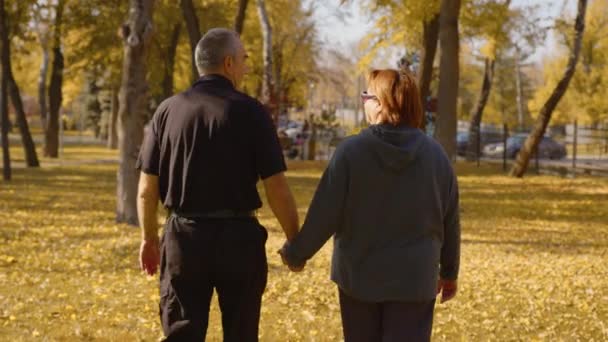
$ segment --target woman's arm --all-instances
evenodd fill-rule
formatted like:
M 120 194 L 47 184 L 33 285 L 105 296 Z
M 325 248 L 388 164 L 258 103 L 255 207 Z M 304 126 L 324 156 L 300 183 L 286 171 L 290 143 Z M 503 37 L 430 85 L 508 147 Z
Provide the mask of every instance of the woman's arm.
M 343 149 L 338 148 L 323 175 L 318 186 L 310 206 L 302 229 L 292 241 L 288 241 L 281 250 L 281 254 L 286 262 L 290 265 L 297 266 L 301 266 L 317 252 L 325 243 L 341 226 L 344 213 L 344 205 L 348 189 L 349 176 L 347 160 Z

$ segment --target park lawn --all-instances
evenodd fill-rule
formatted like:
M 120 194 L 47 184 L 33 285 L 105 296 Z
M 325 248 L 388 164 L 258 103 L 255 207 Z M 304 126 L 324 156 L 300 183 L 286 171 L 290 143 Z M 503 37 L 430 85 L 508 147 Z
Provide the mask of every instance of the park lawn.
M 608 337 L 608 179 L 594 178 L 567 179 L 548 176 L 530 176 L 522 180 L 505 177 L 493 166 L 484 165 L 480 169 L 463 163 L 457 165 L 461 189 L 462 219 L 462 254 L 459 295 L 453 301 L 436 307 L 434 341 L 540 340 L 605 341 Z M 39 169 L 15 169 L 13 183 L 0 183 L 0 341 L 61 340 L 156 341 L 161 335 L 158 313 L 158 277 L 146 277 L 139 272 L 137 257 L 140 236 L 137 228 L 114 224 L 116 164 L 91 162 L 95 156 L 112 157 L 112 153 L 100 147 L 87 146 L 66 148 L 66 159 L 81 160 L 81 165 L 50 166 Z M 291 274 L 281 263 L 276 253 L 283 241 L 283 234 L 266 206 L 260 213 L 260 220 L 270 231 L 268 243 L 269 279 L 264 299 L 260 335 L 262 341 L 340 341 L 342 337 L 336 287 L 328 278 L 331 247 L 330 242 L 311 260 L 303 274 Z M 303 218 L 323 168 L 324 163 L 290 163 L 289 180 Z M 220 317 L 214 303 L 208 333 L 208 341 L 221 341 Z

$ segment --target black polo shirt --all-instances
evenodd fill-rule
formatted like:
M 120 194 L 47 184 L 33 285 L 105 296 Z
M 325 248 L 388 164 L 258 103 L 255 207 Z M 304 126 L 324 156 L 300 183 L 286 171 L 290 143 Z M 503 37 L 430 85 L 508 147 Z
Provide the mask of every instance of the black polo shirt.
M 285 171 L 286 167 L 274 124 L 260 102 L 236 90 L 228 79 L 218 75 L 207 75 L 202 77 L 189 89 L 162 102 L 153 117 L 146 131 L 136 167 L 145 173 L 159 176 L 160 198 L 166 208 L 190 213 L 201 213 L 220 210 L 252 210 L 260 208 L 262 204 L 256 186 L 257 181 Z

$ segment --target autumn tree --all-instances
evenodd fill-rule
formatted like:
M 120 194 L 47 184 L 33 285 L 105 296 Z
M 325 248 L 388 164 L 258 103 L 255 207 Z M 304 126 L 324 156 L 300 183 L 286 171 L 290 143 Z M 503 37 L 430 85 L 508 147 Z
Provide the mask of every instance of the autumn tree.
M 274 80 L 273 73 L 272 30 L 269 17 L 266 8 L 265 0 L 256 0 L 257 9 L 259 18 L 263 41 L 262 49 L 263 53 L 263 68 L 261 102 L 267 106 L 272 106 L 271 101 L 273 100 Z
M 44 131 L 46 129 L 46 124 L 48 113 L 47 87 L 48 71 L 50 60 L 49 50 L 50 30 L 50 22 L 51 4 L 48 2 L 34 2 L 32 5 L 33 23 L 38 42 L 39 42 L 42 60 L 40 64 L 38 80 L 38 96 L 41 125 Z
M 107 146 L 113 149 L 117 148 L 118 142 L 117 126 L 118 122 L 118 96 L 121 80 L 123 53 L 119 40 L 122 30 L 122 17 L 116 13 L 127 13 L 129 2 L 114 0 L 89 0 L 70 7 L 69 26 L 64 35 L 65 45 L 69 47 L 65 52 L 69 68 L 65 75 L 64 94 L 66 105 L 76 102 L 82 101 L 87 97 L 80 95 L 82 89 L 86 89 L 87 80 L 85 76 L 92 75 L 101 87 L 99 94 L 103 97 L 102 102 L 106 102 L 107 107 L 103 112 L 104 117 L 102 130 L 107 132 Z M 86 106 L 82 102 L 81 107 Z
M 246 16 L 246 11 L 248 4 L 249 0 L 238 0 L 238 7 L 236 17 L 235 15 L 234 30 L 240 35 L 243 31 L 244 23 Z
M 440 12 L 440 30 L 439 37 L 441 50 L 438 89 L 438 106 L 437 129 L 436 136 L 450 159 L 455 158 L 456 150 L 457 112 L 458 85 L 459 79 L 459 61 L 460 56 L 458 22 L 460 11 L 460 0 L 442 0 Z
M 64 62 L 64 58 L 61 45 L 62 37 L 63 14 L 66 0 L 58 0 L 54 10 L 55 13 L 53 22 L 52 45 L 52 54 L 53 58 L 51 68 L 51 72 L 50 81 L 48 89 L 49 107 L 48 117 L 46 123 L 44 152 L 46 156 L 57 159 L 59 147 L 59 127 L 60 113 L 62 102 L 62 89 Z
M 284 0 L 276 0 L 271 2 L 266 2 L 266 10 L 272 31 L 272 62 L 273 94 L 276 107 L 275 114 L 283 113 L 286 107 L 290 105 L 304 105 L 308 98 L 310 81 L 318 78 L 321 73 L 317 61 L 321 55 L 322 48 L 319 42 L 315 24 L 312 17 L 313 13 L 312 7 L 304 6 L 302 1 Z M 263 99 L 262 92 L 265 71 L 264 52 L 259 46 L 263 46 L 262 23 L 259 19 L 259 11 L 247 11 L 248 29 L 243 32 L 242 39 L 249 56 L 249 64 L 251 71 L 244 81 L 243 89 L 251 95 Z
M 370 0 L 364 3 L 365 12 L 373 13 L 375 24 L 371 33 L 362 41 L 362 47 L 366 52 L 359 64 L 367 66 L 380 50 L 390 46 L 400 46 L 409 53 L 414 51 L 420 55 L 420 65 L 417 71 L 420 90 L 421 103 L 425 104 L 431 93 L 431 84 L 433 80 L 433 74 L 439 36 L 439 18 L 440 0 L 422 1 L 402 1 Z
M 508 41 L 511 28 L 513 14 L 509 10 L 511 0 L 505 0 L 498 2 L 489 1 L 482 5 L 475 3 L 468 3 L 468 11 L 464 11 L 469 15 L 464 15 L 463 21 L 469 16 L 474 24 L 470 24 L 469 27 L 474 26 L 476 31 L 480 32 L 483 39 L 483 46 L 481 50 L 484 61 L 483 79 L 477 102 L 470 117 L 467 153 L 466 154 L 467 160 L 473 160 L 480 150 L 480 126 L 484 110 L 489 99 L 493 81 L 496 59 L 500 49 L 504 48 Z
M 191 59 L 192 81 L 193 83 L 199 76 L 196 66 L 195 57 L 195 50 L 198 43 L 202 36 L 199 21 L 195 7 L 192 0 L 180 0 L 180 5 L 188 34 L 190 44 L 191 54 Z
M 138 225 L 136 198 L 139 175 L 135 167 L 138 150 L 143 138 L 144 117 L 146 116 L 147 87 L 146 76 L 146 57 L 152 32 L 153 0 L 130 0 L 128 19 L 122 27 L 124 50 L 122 77 L 122 82 L 119 95 L 119 149 L 120 159 L 118 172 L 117 197 L 117 222 L 126 223 L 133 225 Z
M 608 85 L 608 23 L 607 0 L 595 0 L 589 4 L 580 56 L 580 69 L 574 75 L 568 89 L 554 111 L 551 122 L 555 124 L 564 124 L 571 123 L 576 119 L 581 124 L 593 126 L 597 126 L 604 122 L 608 121 L 608 97 L 604 96 L 604 91 Z M 556 55 L 545 63 L 543 73 L 541 86 L 536 91 L 530 104 L 533 109 L 539 110 L 559 80 L 560 72 L 566 65 L 568 61 L 568 47 L 572 45 L 573 37 L 571 27 L 567 20 L 559 18 L 556 26 L 558 38 L 561 46 L 558 46 Z
M 294 99 L 292 95 L 299 91 L 301 95 L 305 90 L 301 86 L 308 87 L 308 81 L 314 78 L 320 78 L 324 76 L 330 76 L 317 68 L 316 57 L 321 48 L 317 40 L 315 24 L 312 17 L 312 10 L 303 8 L 299 6 L 283 6 L 281 10 L 276 1 L 270 9 L 271 12 L 278 12 L 283 15 L 270 15 L 274 26 L 272 51 L 273 57 L 273 76 L 274 82 L 273 91 L 277 107 L 277 114 L 282 114 L 286 106 Z
M 1 62 L 0 85 L 0 111 L 1 139 L 3 159 L 3 178 L 6 182 L 11 180 L 11 166 L 8 133 L 9 135 L 9 126 L 8 107 L 7 86 L 8 84 L 7 79 L 9 71 L 8 68 L 8 63 Z M 8 36 L 7 31 L 5 5 L 4 0 L 0 0 L 0 37 Z M 2 57 L 4 58 L 6 48 L 5 45 L 8 44 L 7 39 L 0 39 L 0 48 L 2 51 Z
M 20 132 L 26 160 L 27 167 L 38 167 L 39 163 L 33 139 L 30 133 L 28 122 L 25 113 L 19 88 L 13 74 L 11 59 L 11 38 L 17 35 L 20 29 L 18 25 L 23 22 L 20 19 L 26 18 L 24 12 L 27 8 L 27 3 L 21 3 L 13 7 L 15 13 L 11 13 L 14 22 L 11 22 L 6 9 L 3 1 L 1 11 L 0 39 L 1 41 L 0 61 L 2 65 L 2 72 L 5 83 L 3 89 L 7 92 L 15 111 L 16 119 Z M 8 113 L 7 118 L 4 123 L 8 128 Z M 3 106 L 7 104 L 5 100 Z
M 518 154 L 514 165 L 510 173 L 513 177 L 523 177 L 527 169 L 531 157 L 536 151 L 550 121 L 553 112 L 562 97 L 566 91 L 575 71 L 576 65 L 580 55 L 585 27 L 585 18 L 587 6 L 587 0 L 578 0 L 577 13 L 574 26 L 574 34 L 573 43 L 566 68 L 562 77 L 551 94 L 542 107 L 538 116 L 533 130 L 526 140 L 522 148 Z

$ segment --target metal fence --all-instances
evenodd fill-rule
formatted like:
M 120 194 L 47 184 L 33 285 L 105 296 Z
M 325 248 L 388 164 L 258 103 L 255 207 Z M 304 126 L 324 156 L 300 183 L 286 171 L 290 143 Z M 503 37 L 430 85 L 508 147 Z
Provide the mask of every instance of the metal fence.
M 604 175 L 608 175 L 608 125 L 597 127 L 579 126 L 575 120 L 572 124 L 552 127 L 548 130 L 548 135 L 556 142 L 566 147 L 566 153 L 555 160 L 546 157 L 544 153 L 534 153 L 530 166 L 531 170 L 539 173 L 544 170 L 556 171 L 561 174 L 576 174 L 580 173 Z M 528 134 L 530 131 L 510 131 L 506 125 L 499 130 L 496 126 L 485 125 L 481 128 L 485 133 L 490 132 L 502 137 L 502 149 L 504 153 L 500 156 L 495 155 L 491 159 L 484 151 L 484 143 L 479 141 L 479 149 L 471 156 L 467 150 L 464 154 L 461 150 L 461 156 L 475 160 L 479 164 L 480 160 L 496 162 L 500 159 L 505 170 L 509 167 L 516 155 L 512 153 L 507 154 L 507 137 L 519 133 Z M 468 124 L 459 123 L 460 132 L 468 129 Z

